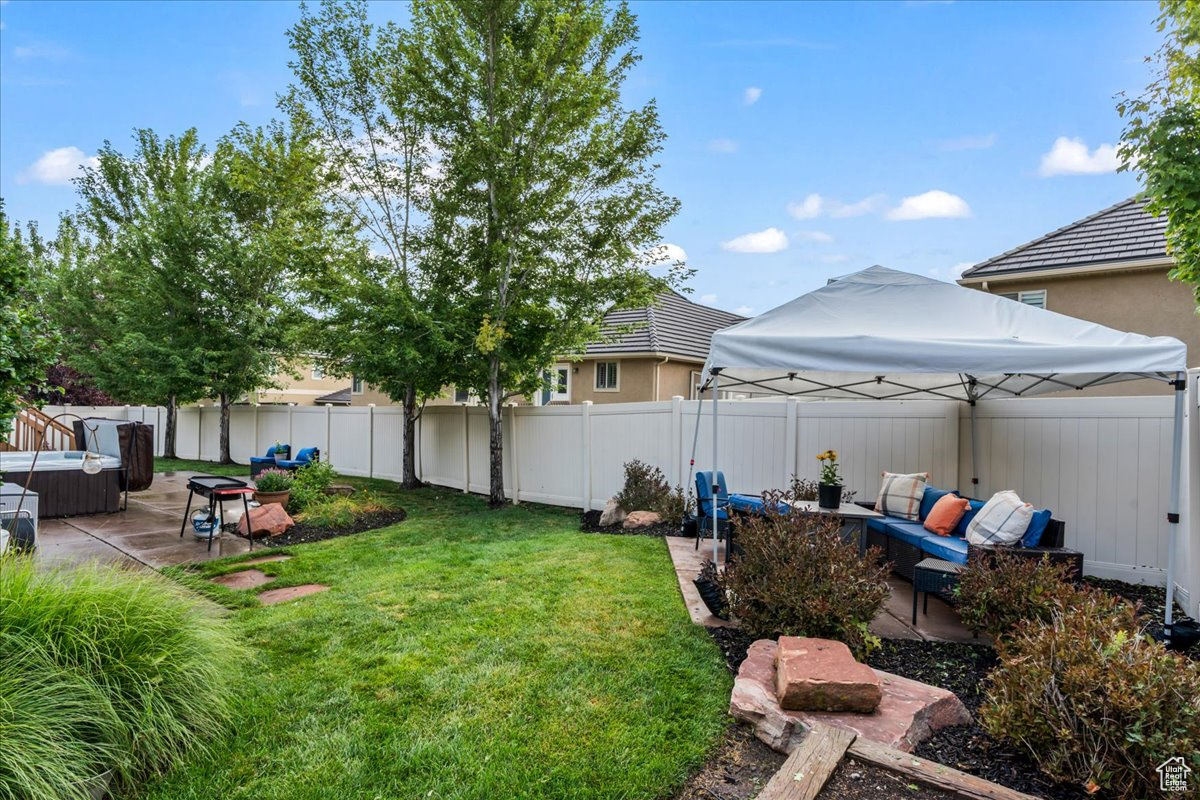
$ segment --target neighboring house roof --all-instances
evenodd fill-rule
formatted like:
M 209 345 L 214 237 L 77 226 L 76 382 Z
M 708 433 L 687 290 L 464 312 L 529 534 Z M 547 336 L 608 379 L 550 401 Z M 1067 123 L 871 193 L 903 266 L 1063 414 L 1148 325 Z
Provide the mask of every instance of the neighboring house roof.
M 314 404 L 343 405 L 350 405 L 351 401 L 352 387 L 347 387 L 325 395 L 318 397 L 314 400 Z
M 1043 270 L 1162 259 L 1167 259 L 1165 232 L 1166 218 L 1153 216 L 1145 210 L 1146 200 L 1131 198 L 976 265 L 963 273 L 962 280 L 981 279 L 994 275 L 1037 272 Z
M 589 344 L 585 351 L 586 356 L 620 355 L 629 353 L 673 355 L 703 361 L 707 356 L 711 335 L 717 331 L 743 321 L 745 317 L 692 302 L 672 290 L 659 295 L 656 304 L 646 308 L 611 311 L 604 317 L 603 330 L 610 334 L 625 326 L 636 326 L 619 338 Z

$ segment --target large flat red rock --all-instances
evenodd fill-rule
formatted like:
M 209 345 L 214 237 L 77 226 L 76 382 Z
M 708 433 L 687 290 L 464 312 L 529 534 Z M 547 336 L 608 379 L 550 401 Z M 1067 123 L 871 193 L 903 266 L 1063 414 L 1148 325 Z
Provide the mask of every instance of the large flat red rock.
M 328 586 L 317 584 L 306 584 L 269 590 L 259 593 L 258 598 L 263 605 L 269 605 L 288 601 L 316 593 L 328 590 Z
M 784 636 L 778 640 L 775 659 L 776 673 L 776 691 L 780 706 L 786 710 L 872 713 L 882 700 L 880 681 L 873 669 L 857 661 L 846 644 L 838 641 L 817 638 Z
M 251 528 L 255 537 L 264 535 L 273 536 L 281 535 L 295 523 L 280 504 L 272 503 L 255 508 L 251 508 L 247 520 L 244 516 L 239 522 L 237 531 L 242 535 L 246 535 L 247 527 Z
M 232 589 L 251 589 L 265 584 L 274 580 L 274 576 L 269 576 L 257 569 L 245 569 L 243 570 L 212 578 L 211 582 L 225 586 Z
M 881 671 L 874 671 L 879 678 L 882 698 L 876 710 L 869 714 L 786 710 L 779 705 L 776 689 L 776 655 L 778 647 L 773 640 L 759 640 L 752 644 L 735 680 L 730 707 L 731 717 L 754 726 L 756 736 L 777 751 L 787 753 L 797 746 L 812 722 L 819 722 L 853 731 L 861 737 L 906 752 L 912 752 L 918 744 L 943 727 L 968 723 L 971 718 L 969 712 L 952 692 Z

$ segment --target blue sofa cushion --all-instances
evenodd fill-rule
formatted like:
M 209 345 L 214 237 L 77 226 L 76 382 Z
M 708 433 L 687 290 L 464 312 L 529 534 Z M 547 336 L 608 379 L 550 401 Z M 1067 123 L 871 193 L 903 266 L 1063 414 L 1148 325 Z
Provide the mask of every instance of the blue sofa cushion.
M 919 508 L 919 520 L 924 521 L 933 507 L 940 498 L 947 495 L 955 494 L 955 490 L 944 490 L 928 485 L 925 488 Z
M 709 471 L 698 471 L 695 478 L 698 506 L 701 517 L 710 518 L 712 514 L 712 486 Z M 724 486 L 722 473 L 718 471 L 717 478 L 722 487 L 718 501 L 718 519 L 723 520 L 728 519 L 728 496 Z
M 886 532 L 888 536 L 919 548 L 923 548 L 925 541 L 930 538 L 941 538 L 925 529 L 921 522 L 907 521 L 891 523 L 886 526 Z
M 738 494 L 728 495 L 728 503 L 729 507 L 736 511 L 754 514 L 760 514 L 764 513 L 765 507 L 761 497 L 755 497 L 750 495 Z
M 1052 516 L 1051 511 L 1047 509 L 1043 509 L 1034 512 L 1029 525 L 1021 540 L 1021 545 L 1025 547 L 1035 547 L 1039 544 Z
M 958 537 L 943 537 L 935 535 L 921 543 L 921 549 L 929 556 L 958 564 L 967 564 L 968 544 L 966 540 Z
M 984 506 L 986 502 L 970 499 L 969 502 L 969 507 L 955 528 L 953 536 L 962 538 L 966 536 L 966 530 L 968 525 L 976 515 Z

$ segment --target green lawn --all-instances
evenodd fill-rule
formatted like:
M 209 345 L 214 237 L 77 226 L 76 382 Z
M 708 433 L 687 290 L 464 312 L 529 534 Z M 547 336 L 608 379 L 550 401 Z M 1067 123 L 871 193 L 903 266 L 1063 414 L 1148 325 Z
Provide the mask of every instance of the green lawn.
M 703 629 L 689 623 L 665 545 L 657 538 L 580 534 L 576 511 L 523 506 L 488 512 L 482 500 L 443 489 L 412 492 L 389 491 L 411 514 L 407 521 L 391 528 L 289 549 L 294 559 L 261 567 L 279 578 L 270 587 L 311 582 L 329 584 L 332 590 L 287 604 L 240 608 L 230 618 L 258 654 L 259 662 L 228 678 L 245 686 L 237 732 L 215 745 L 212 754 L 146 788 L 138 797 L 159 799 L 302 798 L 654 798 L 669 795 L 702 760 L 723 729 L 731 682 L 721 656 Z M 205 576 L 231 570 L 229 561 L 203 566 Z M 376 491 L 395 485 L 371 481 Z
M 188 471 L 219 475 L 249 478 L 249 466 L 241 464 L 222 465 L 214 462 L 184 459 L 156 457 L 154 467 L 155 472 Z

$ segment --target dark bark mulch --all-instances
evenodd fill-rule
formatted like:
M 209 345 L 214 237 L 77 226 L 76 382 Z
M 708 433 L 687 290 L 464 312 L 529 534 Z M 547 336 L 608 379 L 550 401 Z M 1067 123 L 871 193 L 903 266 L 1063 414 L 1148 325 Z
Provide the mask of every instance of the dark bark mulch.
M 1161 636 L 1166 605 L 1166 593 L 1164 587 L 1141 584 L 1132 584 L 1117 580 L 1086 576 L 1082 579 L 1085 584 L 1122 598 L 1132 604 L 1140 604 L 1139 612 L 1147 633 L 1156 638 Z M 1200 642 L 1182 654 L 1194 660 L 1200 660 Z M 1177 622 L 1191 619 L 1176 602 L 1173 617 Z
M 352 525 L 344 527 L 324 527 L 303 523 L 297 523 L 282 535 L 271 537 L 256 537 L 256 542 L 260 541 L 273 547 L 315 542 L 369 531 L 399 523 L 406 519 L 406 511 L 402 509 L 370 512 L 357 517 Z
M 868 764 L 860 762 L 851 757 L 847 756 L 817 796 L 818 800 L 961 800 L 960 796 L 914 783 L 902 775 Z
M 649 527 L 633 529 L 624 529 L 620 524 L 609 526 L 600 526 L 599 521 L 602 511 L 592 510 L 581 513 L 581 530 L 585 532 L 618 535 L 658 536 L 682 536 L 681 525 L 665 523 Z
M 784 755 L 776 752 L 756 738 L 749 727 L 734 723 L 728 727 L 722 740 L 703 767 L 690 779 L 676 796 L 674 800 L 748 800 L 756 796 L 787 759 Z

